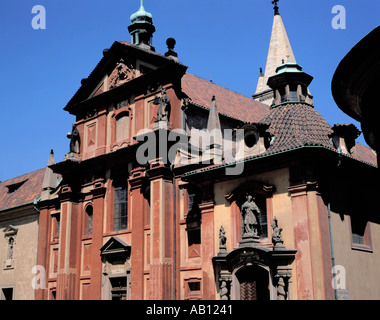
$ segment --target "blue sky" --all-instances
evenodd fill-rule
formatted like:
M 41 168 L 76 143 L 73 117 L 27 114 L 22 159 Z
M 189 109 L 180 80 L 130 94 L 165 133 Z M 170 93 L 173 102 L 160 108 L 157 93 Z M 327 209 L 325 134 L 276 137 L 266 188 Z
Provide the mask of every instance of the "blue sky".
M 79 0 L 2 0 L 0 18 L 1 48 L 0 53 L 1 87 L 0 102 L 0 180 L 3 181 L 46 166 L 50 150 L 54 149 L 56 161 L 62 161 L 69 148 L 69 141 L 66 136 L 76 118 L 62 110 L 80 86 L 81 79 L 87 77 L 102 57 L 102 51 L 118 40 L 130 41 L 128 30 L 130 15 L 139 9 L 140 0 Z M 180 61 L 189 67 L 188 72 L 206 79 L 248 96 L 255 92 L 260 67 L 265 65 L 273 18 L 273 6 L 270 0 L 144 0 L 144 8 L 152 14 L 156 32 L 152 41 L 158 53 L 167 52 L 165 41 L 169 37 L 174 37 L 177 42 L 176 49 Z M 331 82 L 334 72 L 340 61 L 359 40 L 380 24 L 380 0 L 324 0 L 316 1 L 294 0 L 279 0 L 279 7 L 296 59 L 306 72 L 315 77 L 309 89 L 314 96 L 315 109 L 331 124 L 349 122 L 361 126 L 337 107 L 331 95 Z M 32 28 L 32 7 L 40 4 L 46 8 L 46 30 L 36 30 Z M 331 9 L 336 5 L 343 5 L 346 10 L 346 30 L 335 30 L 330 23 L 334 16 Z M 362 135 L 358 142 L 365 144 Z

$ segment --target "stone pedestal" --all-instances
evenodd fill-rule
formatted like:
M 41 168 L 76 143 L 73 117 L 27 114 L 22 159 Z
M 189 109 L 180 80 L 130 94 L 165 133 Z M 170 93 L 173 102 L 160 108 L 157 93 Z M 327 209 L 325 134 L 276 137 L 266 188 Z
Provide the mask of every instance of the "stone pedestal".
M 153 130 L 162 129 L 170 130 L 171 128 L 170 122 L 161 120 L 162 121 L 157 121 L 153 124 L 153 128 L 152 128 Z
M 255 236 L 254 234 L 245 233 L 247 234 L 243 234 L 242 239 L 239 243 L 239 247 L 241 248 L 242 247 L 258 246 L 260 245 L 260 241 L 259 236 Z
M 80 160 L 80 155 L 76 153 L 71 152 L 66 154 L 65 155 L 64 161 L 67 160 L 76 161 L 74 162 L 79 162 Z

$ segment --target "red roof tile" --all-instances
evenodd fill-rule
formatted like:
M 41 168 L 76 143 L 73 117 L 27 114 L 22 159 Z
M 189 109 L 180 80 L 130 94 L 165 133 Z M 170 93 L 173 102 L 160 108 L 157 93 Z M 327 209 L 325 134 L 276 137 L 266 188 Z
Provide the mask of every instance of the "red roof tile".
M 375 152 L 371 149 L 358 143 L 356 143 L 356 150 L 357 158 L 362 161 L 370 164 L 374 166 L 377 166 L 377 156 Z
M 333 148 L 333 146 L 328 136 L 333 132 L 330 125 L 327 122 L 313 107 L 307 104 L 299 103 L 289 103 L 273 108 L 268 116 L 260 120 L 260 122 L 270 125 L 268 130 L 274 137 L 273 142 L 266 152 L 270 153 L 277 152 L 293 149 L 298 147 L 318 145 Z
M 210 108 L 212 97 L 215 95 L 219 113 L 246 122 L 256 122 L 268 114 L 269 114 L 270 110 L 268 106 L 256 101 L 251 98 L 235 92 L 226 88 L 188 73 L 186 73 L 182 78 L 182 91 L 190 97 L 192 103 L 199 105 L 208 109 Z
M 42 189 L 42 184 L 44 177 L 45 172 L 45 168 L 5 181 L 0 183 L 0 211 L 12 208 L 31 203 L 36 199 L 40 197 Z M 18 184 L 20 185 L 18 189 L 13 192 L 9 192 L 9 186 L 12 190 L 12 186 L 16 186 Z
M 247 160 L 261 157 L 307 146 L 319 146 L 327 148 L 333 151 L 337 152 L 329 138 L 330 135 L 333 131 L 331 127 L 323 117 L 310 105 L 301 103 L 289 103 L 273 108 L 268 115 L 263 118 L 258 122 L 269 126 L 268 130 L 273 136 L 273 140 L 270 146 L 264 153 L 246 158 Z M 356 151 L 355 155 L 344 155 L 373 166 L 377 166 L 377 158 L 375 153 L 369 148 L 360 144 L 356 143 Z M 212 165 L 189 172 L 184 175 L 189 175 L 206 171 L 225 165 L 225 163 L 221 165 Z

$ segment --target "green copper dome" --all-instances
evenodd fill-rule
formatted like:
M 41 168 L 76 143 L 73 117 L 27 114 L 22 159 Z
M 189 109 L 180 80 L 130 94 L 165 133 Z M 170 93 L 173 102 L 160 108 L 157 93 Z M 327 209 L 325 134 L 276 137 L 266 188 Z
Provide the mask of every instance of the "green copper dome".
M 150 12 L 145 11 L 143 4 L 143 0 L 141 0 L 141 4 L 139 10 L 130 16 L 131 23 L 143 22 L 147 22 L 152 23 L 152 16 Z
M 279 74 L 287 72 L 302 72 L 302 67 L 300 66 L 296 63 L 287 62 L 287 63 L 282 64 L 276 68 L 276 74 Z

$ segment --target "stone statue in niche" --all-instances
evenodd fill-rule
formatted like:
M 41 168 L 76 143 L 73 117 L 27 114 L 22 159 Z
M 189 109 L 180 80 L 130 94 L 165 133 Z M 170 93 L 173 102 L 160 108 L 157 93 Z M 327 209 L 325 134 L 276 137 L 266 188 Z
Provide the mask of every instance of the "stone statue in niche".
M 134 78 L 135 76 L 135 70 L 134 70 L 132 65 L 128 66 L 123 59 L 121 59 L 117 62 L 116 67 L 109 77 L 109 88 L 111 89 L 120 85 Z
M 222 225 L 219 231 L 219 248 L 220 252 L 226 252 L 226 243 L 227 237 L 226 239 L 225 231 L 223 226 Z
M 247 193 L 246 196 L 246 201 L 241 207 L 241 212 L 243 220 L 244 227 L 243 232 L 243 237 L 258 237 L 259 235 L 259 226 L 260 228 L 258 216 L 260 214 L 260 210 L 254 201 L 255 199 L 253 194 L 251 193 Z
M 273 230 L 272 237 L 272 242 L 274 246 L 274 249 L 283 248 L 284 248 L 283 241 L 283 239 L 281 233 L 283 229 L 278 227 L 278 221 L 276 217 L 274 217 L 274 219 L 271 225 Z
M 153 102 L 154 105 L 159 105 L 159 107 L 157 113 L 157 117 L 156 122 L 163 121 L 169 122 L 171 109 L 170 100 L 170 99 L 166 93 L 166 89 L 162 87 L 161 92 L 161 97 L 155 96 L 155 98 Z
M 72 128 L 72 132 L 67 134 L 67 138 L 71 139 L 70 140 L 70 153 L 80 154 L 80 137 L 79 132 L 75 124 L 73 124 Z
M 11 260 L 13 259 L 14 242 L 14 239 L 12 238 L 10 238 L 9 241 L 8 255 L 8 259 Z

